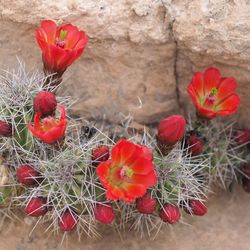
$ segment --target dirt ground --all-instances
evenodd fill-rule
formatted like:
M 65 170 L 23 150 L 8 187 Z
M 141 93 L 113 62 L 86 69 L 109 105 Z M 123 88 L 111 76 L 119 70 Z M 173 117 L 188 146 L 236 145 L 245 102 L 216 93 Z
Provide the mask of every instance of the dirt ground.
M 94 239 L 82 238 L 80 242 L 74 233 L 70 235 L 61 243 L 62 236 L 52 236 L 48 233 L 44 233 L 44 228 L 40 227 L 33 232 L 31 236 L 28 236 L 33 227 L 22 223 L 14 223 L 6 222 L 3 230 L 0 235 L 0 250 L 51 250 L 58 249 L 67 250 L 65 249 L 76 250 L 80 249 L 87 250 L 137 250 L 141 249 L 146 250 L 202 250 L 250 250 L 250 194 L 244 192 L 241 187 L 237 187 L 232 193 L 226 192 L 220 192 L 210 200 L 208 204 L 209 210 L 208 214 L 203 217 L 186 217 L 185 222 L 189 224 L 178 224 L 167 228 L 160 233 L 155 240 L 143 239 L 134 235 L 132 232 L 126 234 L 122 239 L 115 233 L 109 230 L 105 231 L 102 238 L 93 240 Z

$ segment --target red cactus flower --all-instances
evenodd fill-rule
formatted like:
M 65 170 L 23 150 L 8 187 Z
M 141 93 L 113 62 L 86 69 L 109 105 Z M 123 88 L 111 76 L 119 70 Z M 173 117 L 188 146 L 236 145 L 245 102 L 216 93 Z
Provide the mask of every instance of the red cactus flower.
M 158 133 L 157 137 L 160 143 L 165 145 L 168 146 L 172 146 L 174 145 L 184 137 L 186 126 L 186 121 L 184 117 L 180 115 L 171 115 L 160 122 L 158 128 Z
M 61 115 L 60 119 L 51 117 L 50 116 L 43 119 L 40 119 L 42 115 L 42 113 L 37 113 L 34 118 L 34 125 L 33 127 L 30 122 L 28 125 L 28 128 L 34 136 L 40 139 L 44 142 L 48 144 L 52 144 L 64 137 L 67 123 L 66 116 L 66 114 L 64 106 L 58 106 L 59 110 L 61 111 Z
M 159 214 L 159 215 L 162 220 L 171 224 L 175 223 L 179 221 L 181 215 L 178 207 L 175 206 L 170 204 L 166 204 L 162 206 L 164 207 L 160 209 Z
M 18 168 L 16 171 L 16 175 L 18 182 L 26 186 L 31 186 L 37 184 L 40 180 L 40 174 L 32 167 L 34 166 L 28 165 L 23 165 L 19 167 Z
M 44 20 L 41 25 L 35 32 L 36 39 L 38 44 L 42 51 L 42 55 L 44 67 L 48 72 L 53 73 L 58 72 L 56 73 L 62 74 L 82 53 L 87 43 L 87 37 L 84 31 L 79 31 L 77 27 L 70 24 L 65 25 L 60 27 L 57 27 L 56 23 L 50 20 Z
M 193 200 L 189 201 L 189 210 L 187 209 L 185 209 L 186 212 L 192 214 L 199 216 L 202 216 L 206 214 L 207 212 L 207 208 L 205 204 L 198 200 Z
M 250 141 L 250 130 L 246 129 L 240 129 L 236 130 L 235 134 L 235 138 L 234 136 L 236 142 L 240 145 L 241 144 L 249 143 Z
M 147 153 L 145 156 L 145 151 L 141 147 L 141 146 L 125 140 L 121 140 L 113 147 L 112 152 L 111 160 L 104 162 L 100 163 L 96 170 L 100 180 L 102 184 L 107 190 L 106 195 L 107 199 L 112 200 L 123 200 L 127 202 L 133 202 L 137 198 L 142 197 L 146 192 L 147 188 L 151 187 L 157 182 L 157 178 L 152 161 L 149 159 Z
M 237 86 L 237 84 L 234 78 L 226 78 L 221 76 L 220 71 L 216 68 L 208 68 L 203 74 L 200 72 L 196 72 L 193 77 L 187 89 L 197 110 L 199 115 L 206 118 L 212 118 L 218 116 L 223 116 L 230 115 L 236 112 L 238 107 L 240 103 L 240 99 L 238 95 L 234 92 Z
M 146 193 L 143 197 L 137 199 L 136 204 L 137 209 L 140 213 L 147 214 L 151 214 L 155 211 L 157 203 L 156 199 L 152 197 L 151 197 L 150 193 Z
M 190 136 L 190 138 L 188 140 L 188 144 L 189 148 L 188 149 L 190 154 L 193 156 L 200 155 L 198 154 L 202 153 L 203 148 L 203 144 L 201 140 L 196 136 L 192 135 L 194 136 Z
M 62 214 L 59 219 L 59 226 L 62 231 L 67 231 L 65 232 L 72 231 L 76 226 L 78 221 L 76 213 L 72 210 L 66 209 Z
M 35 112 L 39 112 L 42 113 L 43 116 L 47 116 L 51 115 L 55 112 L 57 105 L 57 101 L 55 96 L 52 92 L 46 91 L 40 91 L 34 99 L 34 103 L 33 104 Z
M 12 125 L 9 123 L 5 121 L 0 120 L 0 136 L 7 137 L 13 136 L 12 135 Z
M 110 205 L 99 204 L 98 203 L 94 209 L 95 219 L 104 224 L 110 224 L 114 221 L 115 217 L 115 213 L 113 209 Z
M 48 210 L 47 203 L 47 199 L 43 197 L 33 197 L 35 198 L 31 198 L 31 199 L 26 206 L 24 211 L 26 211 L 24 212 L 30 216 L 35 217 L 37 217 L 42 216 L 46 214 Z
M 100 162 L 107 161 L 109 158 L 109 147 L 104 145 L 102 145 L 92 150 L 92 160 L 93 165 L 97 166 Z

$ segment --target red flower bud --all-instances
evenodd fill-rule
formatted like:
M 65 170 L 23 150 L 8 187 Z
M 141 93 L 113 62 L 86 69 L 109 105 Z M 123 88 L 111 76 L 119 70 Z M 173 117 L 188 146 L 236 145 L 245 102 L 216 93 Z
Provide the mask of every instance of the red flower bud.
M 35 112 L 39 112 L 42 113 L 43 116 L 47 116 L 51 115 L 55 112 L 57 105 L 57 101 L 55 96 L 52 92 L 46 91 L 40 91 L 34 99 L 34 108 Z
M 18 182 L 22 184 L 27 186 L 31 186 L 36 184 L 40 181 L 40 177 L 38 172 L 30 165 L 21 165 L 16 171 L 16 175 Z
M 155 210 L 157 203 L 155 198 L 151 197 L 152 196 L 148 193 L 147 193 L 142 197 L 137 199 L 136 205 L 139 212 L 145 214 L 152 214 Z
M 238 142 L 236 143 L 240 145 L 241 144 L 249 143 L 250 141 L 250 130 L 246 129 L 238 129 L 235 133 L 235 141 Z
M 190 136 L 189 140 L 188 138 L 188 143 L 189 149 L 188 147 L 189 153 L 193 156 L 195 156 L 201 153 L 202 153 L 203 148 L 203 144 L 201 140 L 196 136 L 192 135 L 194 136 Z
M 66 209 L 61 216 L 59 220 L 59 226 L 61 230 L 66 231 L 72 231 L 76 226 L 78 221 L 76 213 L 74 211 L 67 209 Z
M 8 137 L 12 136 L 12 125 L 9 123 L 5 121 L 0 120 L 0 136 Z
M 169 223 L 172 224 L 179 221 L 181 215 L 180 214 L 179 208 L 173 205 L 169 204 L 165 204 L 161 210 L 160 208 L 159 214 L 160 218 L 164 221 Z
M 115 217 L 115 214 L 113 208 L 111 206 L 102 204 L 97 204 L 95 208 L 94 209 L 95 219 L 104 224 L 110 224 L 114 221 Z
M 31 198 L 31 199 L 26 206 L 24 211 L 26 211 L 24 212 L 30 216 L 35 217 L 37 217 L 42 216 L 46 214 L 48 210 L 47 205 L 47 199 L 43 197 L 33 197 L 35 198 Z
M 103 162 L 108 160 L 109 158 L 109 147 L 107 146 L 102 145 L 92 150 L 92 157 L 93 165 L 97 166 L 100 162 Z
M 202 216 L 206 214 L 207 212 L 207 206 L 206 208 L 205 204 L 198 200 L 193 200 L 189 201 L 189 210 L 187 209 L 185 209 L 186 212 L 190 214 L 193 214 L 198 216 Z
M 166 118 L 159 123 L 158 130 L 158 136 L 157 136 L 160 143 L 169 146 L 174 146 L 178 141 L 182 140 L 183 137 L 185 133 L 186 123 L 186 121 L 184 117 L 180 115 L 173 115 Z

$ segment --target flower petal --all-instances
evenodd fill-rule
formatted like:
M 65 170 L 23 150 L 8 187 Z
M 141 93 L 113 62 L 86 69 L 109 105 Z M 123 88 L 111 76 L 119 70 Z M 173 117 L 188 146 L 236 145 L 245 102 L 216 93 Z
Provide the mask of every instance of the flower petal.
M 78 41 L 75 45 L 75 49 L 83 49 L 85 48 L 88 41 L 88 38 L 85 32 L 84 31 L 80 31 L 80 37 Z
M 49 130 L 49 131 L 42 133 L 41 134 L 39 138 L 44 142 L 48 144 L 52 144 L 57 141 L 61 139 L 62 138 L 63 138 L 65 130 L 61 129 L 63 128 L 58 127 L 54 127 Z
M 220 84 L 218 90 L 218 92 L 217 96 L 218 100 L 217 104 L 218 103 L 224 99 L 225 98 L 229 96 L 234 93 L 235 89 L 237 88 L 237 84 L 234 78 L 225 78 Z
M 216 108 L 218 110 L 217 114 L 222 116 L 229 115 L 235 112 L 236 112 L 237 109 L 239 104 L 240 104 L 240 97 L 236 94 L 232 94 L 231 96 L 225 99 L 224 100 L 224 101 L 219 104 Z
M 210 119 L 216 117 L 216 114 L 217 112 L 211 109 L 206 109 L 202 107 L 197 107 L 198 112 L 201 117 L 205 117 Z
M 101 162 L 96 169 L 96 171 L 100 180 L 102 183 L 104 187 L 106 187 L 108 182 L 108 178 L 109 170 L 111 164 L 111 160 L 109 160 L 105 162 Z
M 127 196 L 128 200 L 132 200 L 132 201 L 137 198 L 141 197 L 145 194 L 147 190 L 145 186 L 140 184 L 128 184 L 124 189 L 126 193 L 126 198 Z
M 136 145 L 126 140 L 121 140 L 113 147 L 112 152 L 112 162 L 114 162 L 114 164 L 118 164 L 122 165 L 126 164 L 127 161 L 131 159 L 129 158 L 133 158 L 135 157 L 135 153 L 137 149 Z
M 118 200 L 119 198 L 119 196 L 114 195 L 112 191 L 112 189 L 108 189 L 106 193 L 106 196 L 107 200 Z
M 142 175 L 134 174 L 131 179 L 131 182 L 139 184 L 142 184 L 148 188 L 154 186 L 156 184 L 157 180 L 157 176 L 155 171 L 154 170 L 152 171 L 146 175 Z
M 212 88 L 217 88 L 218 84 L 219 85 L 221 77 L 220 71 L 216 68 L 208 68 L 204 73 L 204 93 L 210 93 L 210 92 Z
M 115 186 L 110 186 L 107 191 L 106 194 L 107 199 L 112 200 L 118 200 L 116 199 L 123 200 L 125 198 L 125 194 L 123 189 Z
M 51 20 L 45 20 L 41 23 L 41 27 L 40 30 L 41 34 L 44 38 L 45 42 L 46 40 L 48 44 L 54 44 L 55 40 L 57 27 L 56 23 Z
M 198 102 L 202 97 L 203 99 L 204 93 L 204 83 L 203 76 L 201 72 L 196 72 L 193 77 L 190 84 L 188 86 L 188 92 L 192 98 L 193 99 L 194 97 L 194 100 L 192 101 Z
M 138 158 L 133 162 L 134 163 L 128 166 L 136 173 L 134 174 L 146 175 L 150 173 L 150 172 L 154 170 L 154 166 L 151 160 L 148 160 L 150 159 L 139 157 L 141 158 Z
M 66 41 L 65 48 L 68 49 L 73 49 L 79 40 L 80 38 L 80 33 L 77 27 L 72 25 L 73 24 L 67 24 L 63 26 L 58 30 L 59 35 L 61 31 L 62 30 L 67 31 L 67 34 L 65 38 L 65 43 Z

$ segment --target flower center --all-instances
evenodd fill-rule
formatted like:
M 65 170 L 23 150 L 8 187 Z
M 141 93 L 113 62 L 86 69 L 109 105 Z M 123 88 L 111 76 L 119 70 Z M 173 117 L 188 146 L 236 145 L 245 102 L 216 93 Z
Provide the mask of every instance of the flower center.
M 217 88 L 212 88 L 210 92 L 210 95 L 213 96 L 217 95 L 218 92 Z
M 217 98 L 217 96 L 216 96 L 218 92 L 217 88 L 212 88 L 209 94 L 206 98 L 204 104 L 205 107 L 211 107 L 215 102 Z
M 122 179 L 127 178 L 131 178 L 133 176 L 134 172 L 132 169 L 125 165 L 126 166 L 123 166 L 120 172 L 120 176 Z
M 60 120 L 59 119 L 55 119 L 51 117 L 46 117 L 48 118 L 44 118 L 41 123 L 41 129 L 44 131 L 48 131 L 53 127 L 57 126 L 60 122 Z
M 56 46 L 63 48 L 65 47 L 66 41 L 65 43 L 65 38 L 68 33 L 69 32 L 65 30 L 61 30 L 59 35 L 59 39 L 58 37 L 56 41 Z

